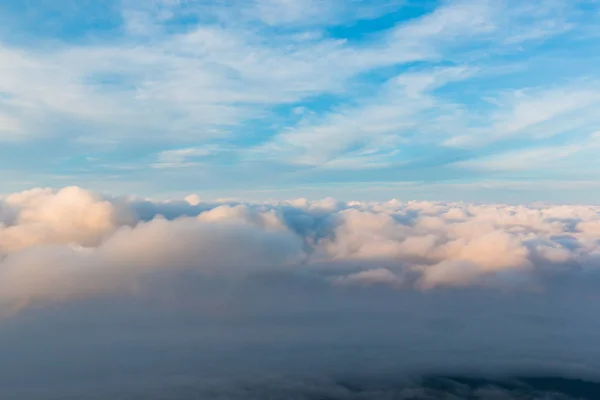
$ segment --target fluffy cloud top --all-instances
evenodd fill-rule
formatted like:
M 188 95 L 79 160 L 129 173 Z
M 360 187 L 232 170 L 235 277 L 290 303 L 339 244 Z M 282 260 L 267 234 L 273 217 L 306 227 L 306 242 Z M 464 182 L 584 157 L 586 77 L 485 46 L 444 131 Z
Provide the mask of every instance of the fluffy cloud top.
M 103 197 L 75 186 L 59 190 L 37 189 L 6 196 L 0 204 L 2 227 L 0 231 L 0 298 L 5 305 L 100 295 L 119 290 L 130 289 L 147 274 L 157 270 L 188 269 L 202 274 L 243 276 L 261 271 L 282 270 L 291 273 L 307 273 L 331 283 L 409 286 L 425 289 L 462 286 L 488 286 L 527 290 L 540 289 L 551 278 L 564 275 L 572 279 L 595 274 L 600 262 L 600 208 L 584 206 L 518 206 L 433 203 L 429 202 L 343 203 L 330 199 L 312 202 L 303 199 L 269 204 L 204 204 L 195 197 L 190 201 L 151 202 L 133 199 Z
M 579 377 L 600 377 L 599 325 L 595 310 L 600 262 L 600 208 L 590 206 L 510 205 L 392 201 L 375 203 L 295 200 L 274 203 L 204 202 L 194 195 L 185 200 L 159 201 L 94 194 L 75 186 L 59 190 L 37 189 L 4 197 L 0 203 L 0 307 L 4 318 L 0 322 L 0 386 L 12 390 L 14 399 L 48 399 L 53 386 L 62 400 L 73 385 L 109 390 L 108 380 L 119 387 L 165 390 L 171 384 L 162 379 L 192 379 L 195 393 L 208 393 L 205 398 L 265 398 L 260 390 L 253 394 L 231 383 L 241 377 L 259 382 L 274 373 L 280 381 L 265 384 L 271 388 L 293 384 L 281 375 L 314 373 L 321 377 L 418 372 L 547 372 Z M 376 398 L 381 392 L 393 397 L 399 392 L 365 389 L 362 397 L 337 382 L 293 389 L 300 398 L 334 393 L 332 398 Z M 417 387 L 406 391 L 422 390 L 419 398 L 443 398 L 434 391 Z M 25 390 L 21 382 L 27 375 L 30 388 L 43 388 L 38 394 Z M 472 389 L 487 399 L 492 387 Z M 60 360 L 60 366 L 49 367 L 50 360 Z

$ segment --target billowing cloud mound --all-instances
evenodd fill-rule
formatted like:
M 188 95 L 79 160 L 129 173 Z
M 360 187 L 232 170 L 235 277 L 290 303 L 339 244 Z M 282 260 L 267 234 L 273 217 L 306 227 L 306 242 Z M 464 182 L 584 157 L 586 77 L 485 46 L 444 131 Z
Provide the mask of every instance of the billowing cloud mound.
M 543 372 L 600 377 L 600 324 L 593 305 L 599 300 L 600 236 L 600 208 L 588 206 L 522 206 L 392 201 L 381 203 L 294 200 L 274 203 L 203 202 L 195 195 L 179 201 L 160 202 L 95 194 L 73 186 L 57 191 L 38 189 L 7 196 L 0 201 L 0 308 L 5 317 L 0 323 L 0 350 L 21 362 L 0 361 L 6 387 L 50 358 L 60 357 L 62 367 L 48 375 L 53 382 L 77 376 L 86 370 L 96 378 L 109 371 L 156 373 L 238 375 L 248 371 L 298 373 L 307 371 L 334 374 L 471 371 Z
M 205 204 L 197 200 L 156 203 L 132 199 L 104 198 L 76 187 L 69 187 L 55 192 L 47 189 L 37 189 L 8 196 L 1 203 L 0 255 L 1 261 L 0 299 L 5 303 L 55 300 L 98 295 L 121 289 L 126 290 L 152 271 L 186 269 L 200 273 L 244 276 L 259 271 L 284 270 L 290 273 L 308 273 L 334 284 L 366 286 L 376 285 L 411 286 L 426 290 L 441 287 L 488 286 L 507 289 L 540 290 L 553 278 L 594 279 L 600 263 L 600 208 L 584 206 L 523 206 L 452 204 L 422 202 L 342 203 L 329 199 L 311 202 L 302 199 L 274 204 Z

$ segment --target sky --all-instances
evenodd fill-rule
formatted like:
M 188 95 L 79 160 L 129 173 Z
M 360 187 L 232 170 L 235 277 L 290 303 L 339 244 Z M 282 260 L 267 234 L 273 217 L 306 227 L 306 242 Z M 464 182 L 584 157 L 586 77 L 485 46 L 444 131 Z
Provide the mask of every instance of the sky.
M 5 400 L 187 399 L 234 400 L 361 400 L 382 399 L 567 400 L 600 398 L 600 290 L 600 1 L 594 0 L 0 0 L 0 399 Z
M 446 1 L 424 0 L 252 0 L 242 2 L 197 0 L 35 0 L 3 0 L 0 11 L 0 192 L 7 193 L 37 187 L 82 186 L 96 191 L 162 197 L 196 193 L 206 198 L 284 199 L 296 197 L 383 200 L 391 198 L 513 203 L 544 202 L 597 204 L 600 197 L 600 118 L 599 31 L 600 3 L 594 0 L 452 0 Z

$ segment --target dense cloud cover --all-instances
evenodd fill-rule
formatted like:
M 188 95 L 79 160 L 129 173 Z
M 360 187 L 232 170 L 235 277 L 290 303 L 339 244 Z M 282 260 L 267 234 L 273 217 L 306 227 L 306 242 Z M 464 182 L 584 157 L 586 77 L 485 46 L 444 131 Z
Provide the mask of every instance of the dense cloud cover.
M 592 378 L 600 378 L 600 320 L 597 315 L 600 256 L 600 206 L 506 205 L 391 201 L 383 203 L 293 200 L 272 203 L 202 202 L 197 196 L 163 202 L 95 194 L 74 186 L 57 191 L 42 188 L 6 196 L 0 202 L 0 350 L 6 355 L 0 363 L 1 383 L 14 398 L 36 398 L 35 387 L 44 388 L 44 395 L 83 384 L 109 386 L 109 382 L 145 388 L 153 383 L 166 388 L 166 377 L 186 377 L 198 392 L 211 389 L 213 398 L 248 386 L 198 384 L 195 379 L 248 379 L 250 374 L 289 376 L 372 376 L 454 372 L 503 374 L 536 373 Z M 296 398 L 405 398 L 391 392 L 387 397 L 369 397 L 368 390 L 343 392 L 333 380 Z M 34 376 L 35 384 L 23 384 L 24 376 Z M 314 395 L 328 386 L 333 394 Z
M 158 271 L 186 269 L 205 274 L 244 276 L 261 271 L 283 271 L 291 273 L 309 273 L 335 285 L 414 287 L 425 290 L 443 287 L 481 286 L 507 289 L 540 290 L 553 278 L 594 280 L 600 263 L 600 208 L 587 206 L 525 206 L 454 204 L 428 202 L 344 203 L 329 199 L 311 202 L 302 199 L 270 204 L 202 203 L 193 195 L 182 201 L 155 202 L 133 199 L 102 197 L 74 186 L 60 190 L 38 189 L 6 196 L 0 204 L 1 301 L 5 304 L 25 304 L 31 301 L 53 301 L 100 295 L 116 290 L 127 290 L 147 274 Z

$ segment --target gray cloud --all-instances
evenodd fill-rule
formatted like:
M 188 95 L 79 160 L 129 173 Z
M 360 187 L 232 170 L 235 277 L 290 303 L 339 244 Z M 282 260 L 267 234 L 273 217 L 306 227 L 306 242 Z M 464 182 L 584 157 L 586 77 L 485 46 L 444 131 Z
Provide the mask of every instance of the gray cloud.
M 171 398 L 188 386 L 198 398 L 261 398 L 260 389 L 247 386 L 274 378 L 272 398 L 290 398 L 288 385 L 328 378 L 297 390 L 297 398 L 410 398 L 411 390 L 421 391 L 421 398 L 441 398 L 420 382 L 401 387 L 377 387 L 370 381 L 355 392 L 335 381 L 341 376 L 406 377 L 420 373 L 552 374 L 590 378 L 599 378 L 598 323 L 595 310 L 600 260 L 600 208 L 591 206 L 507 205 L 393 201 L 379 203 L 293 200 L 274 203 L 202 202 L 197 197 L 163 202 L 95 194 L 73 186 L 57 191 L 37 189 L 4 197 L 0 202 L 0 307 L 4 317 L 0 322 L 0 384 L 14 398 L 48 398 L 55 390 L 59 399 L 80 391 L 108 396 L 111 389 L 152 392 L 156 398 Z M 525 389 L 536 393 L 542 389 L 505 386 L 495 383 L 463 388 L 475 398 L 564 398 L 521 395 Z M 171 397 L 157 393 L 172 387 Z

